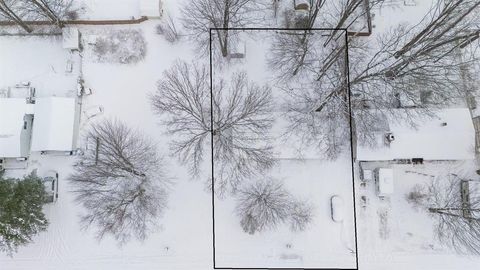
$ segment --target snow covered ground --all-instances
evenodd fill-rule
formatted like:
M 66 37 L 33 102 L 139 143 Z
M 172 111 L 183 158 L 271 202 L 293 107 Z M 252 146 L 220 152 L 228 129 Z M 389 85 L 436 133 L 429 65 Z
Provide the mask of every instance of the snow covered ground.
M 376 194 L 374 182 L 367 182 L 365 187 L 360 186 L 360 181 L 356 181 L 357 189 L 357 213 L 359 269 L 473 269 L 477 269 L 480 264 L 480 258 L 473 256 L 465 256 L 455 255 L 455 252 L 441 245 L 435 237 L 432 217 L 423 209 L 416 208 L 406 200 L 407 193 L 411 191 L 414 186 L 420 184 L 428 184 L 437 176 L 454 172 L 461 174 L 471 170 L 475 165 L 475 161 L 445 162 L 427 162 L 422 165 L 408 165 L 377 163 L 363 164 L 364 168 L 393 167 L 394 177 L 394 193 L 382 201 Z M 367 204 L 362 203 L 362 197 L 366 198 Z
M 148 41 L 146 59 L 139 64 L 122 66 L 117 64 L 96 63 L 85 57 L 83 67 L 85 85 L 92 88 L 93 94 L 83 99 L 83 108 L 101 104 L 104 108 L 104 115 L 97 118 L 106 117 L 120 118 L 132 126 L 140 128 L 157 141 L 161 152 L 167 156 L 171 175 L 174 179 L 169 206 L 164 221 L 156 233 L 143 243 L 132 242 L 120 248 L 113 239 L 105 239 L 101 242 L 97 241 L 92 231 L 82 231 L 79 225 L 79 214 L 81 210 L 76 203 L 66 178 L 71 172 L 72 157 L 33 155 L 29 162 L 29 169 L 39 168 L 39 175 L 51 169 L 59 171 L 59 198 L 56 203 L 45 207 L 46 214 L 50 224 L 47 232 L 41 234 L 34 239 L 34 243 L 21 250 L 12 258 L 0 255 L 0 269 L 30 269 L 34 266 L 38 269 L 156 269 L 160 267 L 168 269 L 212 269 L 211 204 L 211 196 L 204 191 L 204 182 L 190 180 L 183 168 L 179 168 L 175 159 L 168 157 L 166 138 L 162 137 L 163 131 L 152 113 L 146 94 L 155 90 L 156 83 L 164 69 L 168 68 L 173 60 L 184 57 L 191 58 L 190 49 L 186 44 L 177 44 L 174 48 L 155 33 L 155 21 L 132 27 L 141 30 Z M 0 65 L 2 82 L 7 86 L 19 81 L 28 80 L 44 94 L 71 95 L 75 93 L 76 78 L 63 84 L 63 79 L 51 78 L 59 75 L 53 71 L 64 67 L 68 54 L 61 46 L 61 38 L 23 38 L 1 37 L 0 41 L 2 65 Z M 103 34 L 106 29 L 99 28 L 91 29 L 87 27 L 81 32 Z M 20 176 L 27 172 L 22 170 L 8 171 L 11 176 Z M 83 116 L 81 124 L 81 130 L 88 126 L 88 122 Z M 85 56 L 90 53 L 89 48 L 85 49 Z M 32 50 L 29 46 L 37 47 L 38 51 Z M 34 64 L 29 64 L 28 59 L 33 59 Z
M 215 201 L 216 263 L 218 267 L 257 268 L 289 267 L 294 268 L 355 268 L 355 251 L 353 217 L 353 198 L 350 159 L 346 156 L 335 162 L 327 162 L 319 160 L 282 160 L 270 175 L 284 181 L 289 191 L 303 199 L 307 199 L 314 205 L 313 220 L 303 232 L 291 232 L 287 226 L 280 226 L 278 230 L 251 235 L 242 232 L 238 218 L 235 214 L 234 201 L 226 199 Z M 340 223 L 334 222 L 331 217 L 330 198 L 334 195 L 338 195 L 343 198 L 345 206 L 344 221 Z
M 140 16 L 140 1 L 136 0 L 81 0 L 74 3 L 80 8 L 79 12 L 80 18 L 84 19 L 101 20 L 107 20 L 111 19 L 120 20 L 132 19 L 133 18 L 138 19 Z
M 0 253 L 0 270 L 101 269 L 213 269 L 212 209 L 211 194 L 205 191 L 204 183 L 190 179 L 184 168 L 178 165 L 176 159 L 168 156 L 168 137 L 164 136 L 164 130 L 151 110 L 147 95 L 154 90 L 163 70 L 168 69 L 175 59 L 197 60 L 192 45 L 183 40 L 173 46 L 154 32 L 158 21 L 153 20 L 131 26 L 80 26 L 85 41 L 91 35 L 101 36 L 118 29 L 132 29 L 141 31 L 147 42 L 146 59 L 135 64 L 126 65 L 95 62 L 91 46 L 86 44 L 82 66 L 85 85 L 93 89 L 93 95 L 84 98 L 82 109 L 101 104 L 104 108 L 104 114 L 91 120 L 109 117 L 122 119 L 132 126 L 140 129 L 155 139 L 166 158 L 170 174 L 174 179 L 168 208 L 157 231 L 143 243 L 133 241 L 122 247 L 117 246 L 113 239 L 107 238 L 98 243 L 92 230 L 85 231 L 80 228 L 78 215 L 82 210 L 74 201 L 74 197 L 66 178 L 72 170 L 73 157 L 33 155 L 29 162 L 29 170 L 38 168 L 40 175 L 51 169 L 59 171 L 59 200 L 54 204 L 45 206 L 45 212 L 50 223 L 48 231 L 40 234 L 11 258 Z M 215 200 L 216 254 L 217 266 L 246 267 L 355 267 L 353 217 L 353 208 L 346 207 L 344 224 L 333 223 L 330 216 L 329 199 L 333 194 L 341 194 L 347 207 L 353 205 L 349 157 L 342 157 L 335 164 L 316 159 L 304 161 L 282 160 L 280 165 L 271 173 L 285 180 L 287 187 L 296 195 L 310 199 L 315 205 L 314 221 L 306 232 L 292 233 L 286 228 L 253 236 L 243 233 L 233 212 L 233 200 Z M 357 182 L 357 205 L 361 204 L 361 195 L 369 199 L 366 208 L 357 207 L 359 268 L 371 270 L 419 269 L 470 270 L 480 269 L 480 258 L 455 255 L 452 251 L 440 246 L 433 236 L 431 217 L 414 208 L 405 201 L 405 194 L 417 183 L 430 181 L 429 175 L 435 175 L 449 168 L 445 163 L 432 164 L 428 163 L 420 167 L 401 165 L 393 166 L 395 179 L 395 193 L 389 200 L 381 201 L 376 197 L 373 183 L 361 188 Z M 30 38 L 2 37 L 0 39 L 0 88 L 5 88 L 27 80 L 37 89 L 37 96 L 75 96 L 80 59 L 63 49 L 60 37 Z M 140 15 L 138 0 L 83 0 L 86 9 L 81 18 L 98 19 L 129 19 Z M 398 10 L 378 12 L 374 21 L 378 30 L 394 22 L 385 20 Z M 258 65 L 249 70 L 249 75 L 257 80 L 268 80 Z M 407 7 L 408 20 L 423 12 L 421 8 Z M 248 50 L 246 57 L 260 59 L 261 50 Z M 175 0 L 168 0 L 166 6 L 177 13 Z M 64 72 L 68 61 L 74 62 L 72 74 Z M 7 173 L 12 176 L 20 176 L 28 171 L 14 170 Z M 84 130 L 90 123 L 83 116 L 80 129 Z M 459 164 L 462 168 L 472 164 Z
M 272 87 L 272 94 L 275 105 L 275 122 L 272 132 L 268 136 L 273 136 L 275 156 L 279 161 L 266 176 L 283 181 L 287 189 L 300 198 L 307 200 L 313 205 L 313 220 L 303 232 L 291 232 L 286 225 L 274 231 L 268 231 L 251 235 L 242 232 L 239 219 L 235 214 L 235 200 L 231 198 L 215 199 L 215 231 L 216 267 L 257 268 L 289 267 L 296 268 L 356 268 L 353 202 L 352 162 L 349 151 L 334 161 L 329 161 L 317 151 L 311 149 L 302 155 L 297 154 L 296 142 L 293 137 L 284 138 L 286 120 L 281 107 L 285 94 L 275 85 L 276 71 L 268 67 L 267 58 L 272 45 L 271 41 L 275 31 L 259 30 L 257 31 L 231 32 L 232 35 L 237 34 L 239 38 L 238 47 L 234 52 L 244 53 L 246 58 L 232 59 L 226 63 L 215 57 L 213 63 L 213 81 L 229 77 L 232 71 L 246 71 L 249 80 L 261 85 L 267 84 Z M 337 223 L 332 220 L 330 198 L 336 194 L 343 198 L 345 208 L 343 223 Z M 213 55 L 219 55 L 214 50 Z M 300 156 L 307 158 L 302 160 Z

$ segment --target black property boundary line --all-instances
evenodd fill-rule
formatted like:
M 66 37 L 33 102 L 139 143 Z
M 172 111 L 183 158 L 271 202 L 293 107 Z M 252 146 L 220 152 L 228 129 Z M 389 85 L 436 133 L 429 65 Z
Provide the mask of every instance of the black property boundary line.
M 348 37 L 348 30 L 345 28 L 297 28 L 293 29 L 289 28 L 209 28 L 209 60 L 210 82 L 210 104 L 211 108 L 210 115 L 211 124 L 210 128 L 211 138 L 211 172 L 212 176 L 211 195 L 212 213 L 213 257 L 213 269 L 225 269 L 266 270 L 297 270 L 301 269 L 306 270 L 358 270 L 358 254 L 357 227 L 356 214 L 355 173 L 354 168 L 353 129 L 351 102 L 350 76 L 349 72 Z M 346 48 L 346 77 L 348 88 L 349 121 L 350 135 L 350 143 L 351 165 L 352 179 L 354 226 L 355 252 L 355 260 L 356 268 L 303 268 L 275 267 L 271 268 L 267 267 L 260 267 L 256 268 L 248 267 L 244 268 L 238 267 L 218 267 L 216 264 L 216 253 L 215 216 L 215 202 L 214 167 L 214 158 L 213 107 L 213 67 L 212 63 L 213 58 L 212 51 L 212 31 L 218 31 L 216 30 L 257 31 L 273 31 L 277 30 L 281 31 L 308 30 L 339 31 L 343 31 L 345 36 Z

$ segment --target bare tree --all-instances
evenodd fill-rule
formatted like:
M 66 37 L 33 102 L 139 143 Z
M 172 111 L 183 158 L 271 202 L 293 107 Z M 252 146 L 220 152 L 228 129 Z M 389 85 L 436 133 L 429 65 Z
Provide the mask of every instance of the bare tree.
M 64 26 L 63 20 L 66 16 L 68 12 L 72 10 L 73 0 L 21 0 L 24 1 L 24 9 L 27 9 L 31 15 L 32 19 L 45 19 L 49 20 L 56 25 L 61 28 Z
M 157 25 L 156 29 L 158 34 L 163 35 L 168 42 L 173 43 L 177 41 L 181 36 L 181 35 L 178 29 L 177 30 L 176 22 L 173 17 L 171 17 L 169 13 L 165 17 L 163 22 L 158 25 Z
M 287 109 L 294 112 L 294 117 L 290 119 L 293 124 L 307 123 L 303 129 L 289 129 L 297 131 L 303 130 L 311 132 L 300 137 L 311 139 L 306 142 L 315 141 L 315 120 L 320 121 L 315 115 L 321 115 L 322 111 L 335 111 L 347 114 L 349 105 L 346 77 L 350 77 L 351 98 L 353 117 L 352 125 L 354 138 L 363 144 L 374 145 L 375 141 L 372 135 L 372 124 L 378 127 L 388 118 L 414 125 L 420 117 L 433 117 L 437 109 L 459 101 L 466 96 L 462 81 L 462 70 L 468 69 L 478 60 L 478 56 L 472 53 L 465 57 L 457 57 L 468 51 L 473 51 L 479 46 L 475 41 L 479 34 L 477 29 L 479 1 L 462 1 L 456 5 L 455 13 L 451 7 L 455 1 L 451 1 L 447 4 L 440 0 L 421 23 L 413 27 L 400 25 L 372 40 L 364 40 L 357 38 L 348 38 L 349 69 L 346 69 L 346 45 L 336 38 L 324 43 L 325 49 L 320 49 L 317 42 L 276 42 L 277 50 L 272 49 L 273 67 L 282 78 L 288 77 L 288 81 L 300 81 L 305 85 L 300 89 L 283 84 L 283 87 L 296 99 L 291 99 Z M 346 140 L 346 136 L 335 138 L 336 142 Z M 316 105 L 317 109 L 309 109 Z M 335 37 L 333 32 L 329 37 Z
M 157 91 L 150 97 L 154 111 L 158 114 L 167 116 L 163 121 L 167 128 L 169 133 L 176 136 L 171 145 L 173 152 L 184 163 L 189 165 L 192 175 L 198 176 L 205 154 L 205 149 L 210 143 L 213 136 L 213 151 L 216 171 L 215 180 L 216 190 L 220 192 L 229 189 L 233 191 L 242 179 L 272 166 L 274 162 L 272 155 L 272 147 L 268 145 L 268 136 L 266 135 L 272 124 L 273 120 L 270 114 L 272 105 L 271 90 L 266 86 L 262 87 L 249 82 L 245 73 L 239 73 L 233 74 L 230 83 L 223 80 L 215 81 L 213 87 L 213 101 L 210 100 L 210 91 L 207 68 L 194 63 L 176 62 L 171 69 L 164 72 L 164 78 L 159 81 Z M 213 106 L 213 113 L 211 109 L 211 101 Z M 213 117 L 213 126 L 211 120 Z
M 216 81 L 213 86 L 213 142 L 214 160 L 216 165 L 215 174 L 215 188 L 220 192 L 227 190 L 235 190 L 242 180 L 250 178 L 271 168 L 275 162 L 269 133 L 273 123 L 272 113 L 273 109 L 272 94 L 270 87 L 258 85 L 248 81 L 246 73 L 241 72 L 232 74 L 230 82 L 220 80 Z
M 318 56 L 322 54 L 317 51 L 320 37 L 319 36 L 323 33 L 320 31 L 296 30 L 290 30 L 286 31 L 278 31 L 274 34 L 272 44 L 269 55 L 267 57 L 268 64 L 271 69 L 276 71 L 276 76 L 277 80 L 284 82 L 288 81 L 298 74 L 308 70 L 318 61 Z
M 413 119 L 419 115 L 434 115 L 436 108 L 460 101 L 465 95 L 465 90 L 461 81 L 462 77 L 461 70 L 470 67 L 478 60 L 478 56 L 471 54 L 467 57 L 458 57 L 459 54 L 464 54 L 467 46 L 478 47 L 478 44 L 473 44 L 472 39 L 479 34 L 475 27 L 479 17 L 472 11 L 480 8 L 478 1 L 460 1 L 454 10 L 450 10 L 450 5 L 457 1 L 451 1 L 447 4 L 440 0 L 420 24 L 413 27 L 401 25 L 380 36 L 375 45 L 357 43 L 349 53 L 350 57 L 350 85 L 355 98 L 354 102 L 360 101 L 363 105 L 355 108 L 355 122 L 358 127 L 367 127 L 360 122 L 368 118 L 370 109 L 377 109 L 383 114 L 391 114 L 401 112 L 402 116 L 397 114 L 395 118 L 406 118 L 413 123 Z M 405 107 L 416 107 L 418 110 L 409 110 Z M 436 24 L 437 20 L 441 20 L 442 24 Z M 358 129 L 356 133 L 361 133 L 363 129 Z
M 411 52 L 415 54 L 425 54 L 434 49 L 453 43 L 458 43 L 454 45 L 462 46 L 466 42 L 471 42 L 473 38 L 478 38 L 479 34 L 479 29 L 473 28 L 475 21 L 478 22 L 478 16 L 474 13 L 478 13 L 480 2 L 476 1 L 460 0 L 448 1 L 442 0 L 437 2 L 434 6 L 424 18 L 421 23 L 423 26 L 423 30 L 417 33 L 393 55 L 398 58 L 405 54 Z M 421 49 L 417 47 L 423 47 Z
M 269 60 L 270 65 L 275 69 L 290 69 L 290 75 L 288 72 L 280 74 L 278 77 L 283 77 L 287 74 L 287 78 L 297 75 L 301 68 L 306 69 L 315 70 L 310 66 L 315 63 L 319 55 L 325 54 L 328 55 L 327 60 L 324 64 L 323 68 L 327 68 L 339 57 L 344 57 L 338 53 L 345 50 L 345 45 L 343 36 L 344 32 L 336 30 L 328 31 L 315 31 L 307 30 L 314 28 L 318 18 L 319 24 L 323 26 L 327 25 L 334 29 L 349 29 L 356 22 L 362 19 L 367 20 L 366 15 L 370 13 L 373 9 L 386 3 L 395 3 L 396 0 L 375 0 L 371 1 L 363 0 L 345 0 L 337 1 L 309 0 L 309 5 L 307 23 L 301 25 L 302 31 L 279 31 L 275 37 L 275 41 L 272 43 L 271 56 Z M 321 43 L 325 49 L 319 50 L 320 35 L 323 36 Z M 339 39 L 342 41 L 338 42 L 336 40 L 332 47 L 327 45 L 332 41 Z M 320 11 L 324 5 L 326 6 L 320 17 L 318 17 Z
M 241 218 L 240 223 L 244 231 L 250 234 L 263 231 L 267 229 L 273 229 L 281 224 L 290 222 L 291 230 L 304 230 L 308 224 L 312 219 L 312 208 L 305 202 L 295 199 L 285 188 L 282 183 L 274 179 L 266 179 L 240 188 L 237 194 L 236 214 Z
M 33 31 L 32 30 L 24 21 L 23 17 L 25 16 L 25 12 L 20 12 L 20 9 L 17 7 L 21 5 L 19 0 L 0 0 L 0 18 L 3 18 L 14 22 L 24 29 L 24 30 L 29 33 Z
M 400 92 L 400 88 L 412 89 L 412 84 L 418 87 L 418 83 L 425 82 L 423 86 L 431 85 L 435 88 L 445 88 L 452 89 L 452 85 L 458 77 L 456 71 L 460 65 L 456 56 L 459 48 L 471 42 L 480 33 L 476 26 L 479 21 L 475 11 L 480 10 L 480 3 L 476 1 L 457 1 L 438 1 L 420 24 L 412 27 L 401 25 L 377 39 L 378 44 L 369 58 L 360 57 L 360 61 L 366 63 L 358 68 L 353 69 L 352 86 L 363 82 L 374 83 L 378 80 Z M 442 92 L 441 100 L 446 98 Z M 368 53 L 362 53 L 363 57 Z M 353 52 L 354 58 L 357 53 Z M 467 59 L 471 61 L 477 59 Z
M 27 23 L 27 21 L 49 20 L 60 28 L 64 26 L 62 20 L 67 16 L 68 12 L 74 11 L 73 8 L 73 1 L 69 0 L 0 0 L 0 17 L 14 22 L 23 28 L 27 32 L 32 32 L 32 28 Z
M 443 177 L 435 180 L 428 188 L 429 194 L 429 198 L 427 207 L 432 216 L 436 218 L 436 226 L 435 230 L 438 237 L 441 242 L 461 253 L 469 253 L 480 254 L 480 181 L 464 180 L 455 175 L 449 175 L 447 178 Z
M 167 191 L 169 180 L 162 167 L 162 161 L 157 152 L 156 147 L 150 140 L 118 120 L 106 120 L 92 125 L 85 137 L 86 141 L 86 150 L 84 155 L 80 156 L 77 164 L 74 168 L 74 172 L 69 178 L 77 195 L 76 200 L 85 207 L 86 212 L 82 217 L 82 223 L 86 229 L 94 224 L 97 228 L 97 238 L 101 239 L 108 234 L 113 235 L 118 242 L 122 244 L 129 240 L 132 236 L 139 240 L 144 240 L 158 222 L 157 218 L 163 214 L 167 204 Z
M 345 39 L 331 42 L 325 47 L 323 42 L 332 31 L 287 30 L 276 34 L 277 38 L 272 47 L 271 54 L 268 59 L 269 64 L 278 80 L 278 87 L 286 94 L 283 109 L 288 124 L 285 133 L 287 139 L 293 139 L 299 143 L 298 147 L 300 151 L 313 146 L 327 157 L 334 160 L 350 142 L 349 126 L 350 122 L 349 99 L 348 91 L 346 46 Z
M 351 32 L 359 33 L 360 32 L 371 27 L 368 20 L 371 20 L 371 11 L 384 5 L 394 5 L 401 1 L 397 0 L 339 0 L 337 1 L 327 1 L 322 18 L 322 22 L 326 25 L 334 29 L 347 29 Z M 325 45 L 329 43 L 332 39 L 336 38 L 339 30 L 334 30 L 331 36 L 325 40 Z M 362 28 L 359 29 L 354 25 L 361 24 Z
M 228 31 L 227 28 L 244 27 L 253 22 L 255 16 L 249 16 L 249 14 L 256 10 L 259 6 L 258 1 L 246 0 L 194 0 L 189 2 L 183 8 L 183 26 L 190 31 L 190 37 L 197 42 L 200 49 L 207 56 L 209 49 L 209 36 L 210 28 L 217 28 L 211 32 L 215 35 L 214 46 L 219 46 L 222 57 L 227 57 L 229 53 L 230 48 L 234 47 L 237 41 L 236 36 L 236 31 Z

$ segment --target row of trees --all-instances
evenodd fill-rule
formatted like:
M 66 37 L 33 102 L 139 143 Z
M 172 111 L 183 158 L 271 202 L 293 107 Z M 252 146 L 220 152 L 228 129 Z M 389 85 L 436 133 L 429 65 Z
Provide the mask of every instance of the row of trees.
M 59 27 L 63 27 L 63 20 L 68 16 L 73 16 L 74 12 L 72 6 L 73 1 L 69 0 L 0 0 L 0 21 L 3 20 L 11 21 L 18 25 L 28 32 L 32 32 L 31 26 L 27 24 L 27 21 L 44 20 L 50 21 Z
M 213 28 L 212 33 L 217 37 L 212 45 L 223 57 L 227 57 L 231 49 L 235 49 L 238 42 L 238 33 L 234 31 L 230 31 L 227 29 L 249 27 L 259 27 L 278 26 L 270 23 L 265 19 L 271 11 L 272 0 L 253 1 L 255 0 L 195 0 L 187 3 L 182 10 L 182 16 L 183 26 L 189 31 L 189 35 L 197 44 L 199 49 L 207 56 L 209 50 L 210 42 L 209 38 L 210 28 Z M 295 10 L 294 1 L 287 8 L 283 13 L 287 13 L 281 24 L 288 28 L 304 28 L 308 29 L 317 26 L 321 27 L 340 28 L 349 28 L 357 22 L 362 21 L 370 10 L 378 6 L 390 4 L 394 4 L 402 1 L 396 0 L 370 0 L 366 6 L 367 1 L 363 0 L 342 0 L 336 1 L 314 0 L 308 0 L 309 5 L 307 18 L 296 18 L 296 14 L 290 16 L 287 14 Z M 273 1 L 274 10 L 278 7 L 279 1 Z M 358 31 L 366 31 L 366 29 L 358 29 Z M 275 10 L 275 17 L 277 13 Z

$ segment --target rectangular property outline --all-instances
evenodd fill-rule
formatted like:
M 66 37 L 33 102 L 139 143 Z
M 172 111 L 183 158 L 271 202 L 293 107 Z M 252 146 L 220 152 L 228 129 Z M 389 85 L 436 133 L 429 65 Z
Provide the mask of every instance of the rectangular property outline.
M 216 27 L 212 28 L 209 28 L 209 59 L 210 93 L 210 122 L 211 144 L 211 192 L 212 214 L 212 235 L 213 269 L 229 269 L 270 270 L 297 270 L 301 269 L 308 270 L 358 270 L 358 250 L 356 210 L 355 178 L 354 159 L 352 120 L 351 95 L 349 71 L 349 56 L 348 51 L 349 47 L 348 42 L 348 30 L 345 28 L 221 28 Z M 262 31 L 267 31 L 308 30 L 339 31 L 343 31 L 345 39 L 346 65 L 346 76 L 348 88 L 349 123 L 350 132 L 350 152 L 351 162 L 352 184 L 354 232 L 355 254 L 355 260 L 356 268 L 306 268 L 274 267 L 270 268 L 266 267 L 261 267 L 255 268 L 249 267 L 245 268 L 237 267 L 220 267 L 216 265 L 215 228 L 215 214 L 214 165 L 214 153 L 213 112 L 213 70 L 212 39 L 212 30 Z

